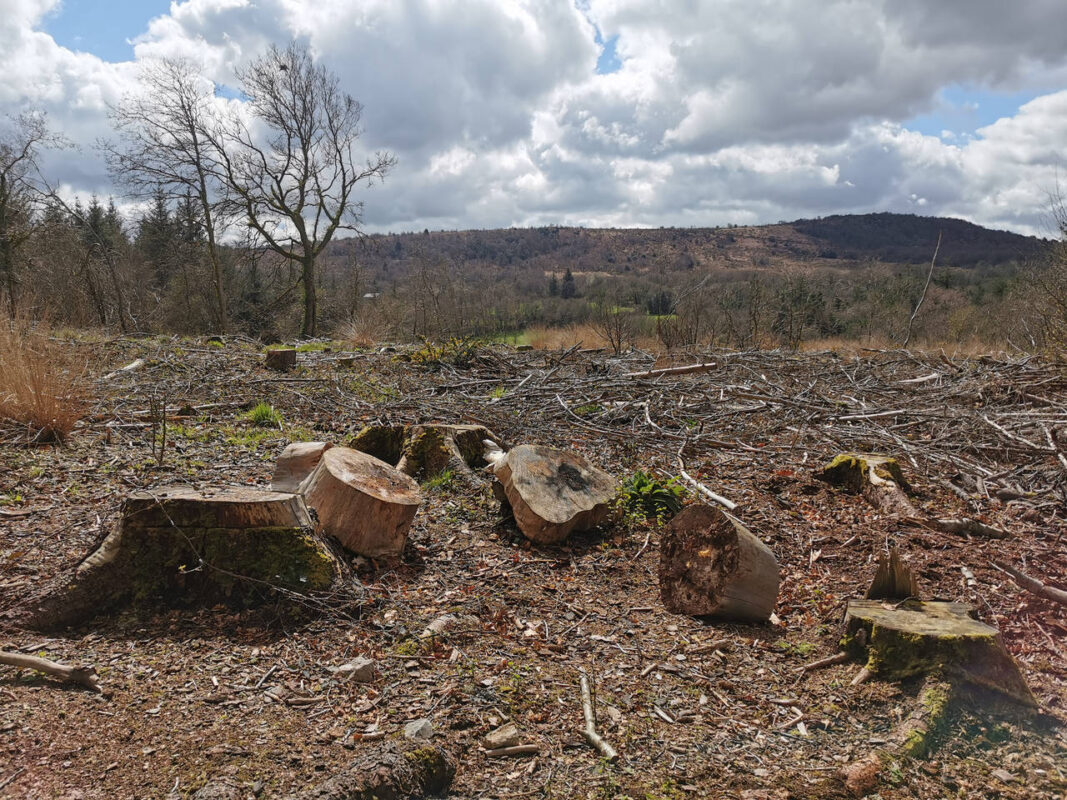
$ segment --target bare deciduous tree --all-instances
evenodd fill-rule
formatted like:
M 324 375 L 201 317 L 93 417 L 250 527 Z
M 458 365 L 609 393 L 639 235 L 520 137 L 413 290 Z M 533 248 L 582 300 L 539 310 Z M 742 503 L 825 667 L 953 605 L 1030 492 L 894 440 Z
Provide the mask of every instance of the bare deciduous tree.
M 239 74 L 242 91 L 248 99 L 249 115 L 234 114 L 215 134 L 222 173 L 248 223 L 274 253 L 299 264 L 304 295 L 302 335 L 313 336 L 317 333 L 316 260 L 339 230 L 358 231 L 363 205 L 353 196 L 358 186 L 384 177 L 396 161 L 391 154 L 379 152 L 360 164 L 354 148 L 360 135 L 361 105 L 340 87 L 337 77 L 315 61 L 306 47 L 293 43 L 283 50 L 273 46 Z
M 191 198 L 196 204 L 212 275 L 213 302 L 212 317 L 221 332 L 226 332 L 228 318 L 220 240 L 228 223 L 225 184 L 221 179 L 216 138 L 211 134 L 216 126 L 211 83 L 203 78 L 197 66 L 185 59 L 163 59 L 147 63 L 142 72 L 140 91 L 127 97 L 111 111 L 112 121 L 119 136 L 118 143 L 105 145 L 105 152 L 111 174 L 135 196 L 147 198 L 161 191 L 171 199 Z
M 63 144 L 62 140 L 49 132 L 44 114 L 31 110 L 10 119 L 4 130 L 0 130 L 0 284 L 6 293 L 9 312 L 12 319 L 16 317 L 20 279 L 19 273 L 22 249 L 33 233 L 33 206 L 40 192 L 37 182 L 37 160 L 42 149 Z

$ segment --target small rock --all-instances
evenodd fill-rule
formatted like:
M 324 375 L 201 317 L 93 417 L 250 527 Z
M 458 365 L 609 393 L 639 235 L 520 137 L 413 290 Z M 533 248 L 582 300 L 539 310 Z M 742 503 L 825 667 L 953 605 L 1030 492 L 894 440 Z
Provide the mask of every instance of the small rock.
M 991 774 L 1003 783 L 1010 783 L 1015 781 L 1015 776 L 1006 770 L 1002 769 L 994 769 Z
M 855 797 L 863 797 L 872 792 L 878 784 L 882 768 L 881 762 L 877 755 L 871 754 L 865 759 L 854 763 L 842 769 L 841 774 L 848 792 Z
M 404 728 L 403 733 L 405 738 L 415 740 L 429 740 L 432 736 L 433 731 L 431 722 L 427 719 L 420 719 L 407 723 Z
M 518 729 L 514 723 L 507 723 L 486 735 L 483 740 L 484 748 L 492 750 L 507 747 L 515 746 L 521 743 L 521 735 Z
M 331 667 L 330 670 L 339 678 L 345 680 L 351 680 L 356 682 L 365 683 L 374 681 L 376 677 L 376 666 L 374 661 L 368 658 L 361 656 L 350 662 L 338 667 Z

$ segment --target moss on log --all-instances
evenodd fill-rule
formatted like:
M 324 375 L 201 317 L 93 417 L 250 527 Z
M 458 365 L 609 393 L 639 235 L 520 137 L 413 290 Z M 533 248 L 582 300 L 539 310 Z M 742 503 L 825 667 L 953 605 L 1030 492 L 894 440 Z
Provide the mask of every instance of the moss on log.
M 974 608 L 961 603 L 907 601 L 897 604 L 868 600 L 851 600 L 846 610 L 846 635 L 843 644 L 853 655 L 866 660 L 866 668 L 877 677 L 889 680 L 900 680 L 922 675 L 944 675 L 960 679 L 974 686 L 1000 693 L 1017 702 L 1031 707 L 1037 704 L 1017 666 L 1005 648 L 998 630 L 973 618 Z
M 236 606 L 253 605 L 274 589 L 305 592 L 330 588 L 339 574 L 340 565 L 325 542 L 315 534 L 304 502 L 298 495 L 242 488 L 198 491 L 187 487 L 169 487 L 150 492 L 136 492 L 123 502 L 120 522 L 101 545 L 80 564 L 73 579 L 42 599 L 32 622 L 38 627 L 48 628 L 74 624 L 124 603 L 142 607 L 228 604 Z

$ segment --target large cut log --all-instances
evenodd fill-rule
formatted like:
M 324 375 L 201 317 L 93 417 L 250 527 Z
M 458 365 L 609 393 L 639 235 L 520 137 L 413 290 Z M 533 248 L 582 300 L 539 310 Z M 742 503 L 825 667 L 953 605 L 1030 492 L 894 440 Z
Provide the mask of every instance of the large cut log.
M 297 492 L 301 483 L 308 477 L 320 460 L 322 455 L 333 444 L 322 442 L 296 442 L 287 446 L 277 460 L 274 473 L 271 482 L 272 491 L 289 492 Z
M 839 455 L 815 475 L 816 478 L 854 493 L 860 493 L 873 506 L 888 516 L 915 517 L 921 516 L 906 495 L 910 488 L 897 461 L 889 456 L 857 453 L 845 453 Z
M 178 486 L 133 493 L 123 504 L 119 523 L 100 546 L 78 566 L 73 580 L 43 600 L 33 620 L 39 628 L 73 624 L 126 602 L 141 606 L 178 605 L 251 604 L 265 597 L 272 588 L 301 592 L 329 588 L 339 574 L 339 564 L 327 545 L 315 533 L 305 504 L 299 495 L 244 488 L 201 490 Z
M 321 531 L 338 539 L 344 547 L 355 553 L 371 558 L 398 557 L 403 553 L 408 531 L 421 501 L 419 486 L 415 481 L 388 464 L 368 454 L 347 447 L 335 447 L 325 451 L 315 468 L 299 488 L 309 507 L 315 511 Z
M 394 465 L 405 474 L 417 478 L 427 478 L 448 470 L 458 474 L 468 474 L 475 468 L 484 467 L 488 462 L 486 441 L 502 448 L 502 441 L 484 426 L 468 424 L 419 424 L 408 426 L 366 426 L 350 440 L 349 446 Z
M 606 519 L 615 490 L 615 481 L 609 474 L 597 468 L 579 455 L 543 446 L 519 445 L 495 462 L 493 469 L 497 482 L 493 487 L 498 499 L 510 506 L 519 530 L 530 540 L 544 544 L 561 543 L 571 532 L 591 529 Z
M 900 680 L 922 675 L 944 675 L 962 680 L 972 685 L 995 691 L 1027 706 L 1037 705 L 1017 666 L 1005 648 L 998 630 L 974 618 L 974 608 L 966 604 L 947 602 L 924 602 L 910 600 L 899 603 L 887 603 L 875 600 L 850 600 L 846 610 L 846 647 L 853 655 L 866 659 L 865 670 L 877 677 L 889 680 Z
M 662 601 L 669 612 L 694 616 L 710 616 L 741 621 L 766 621 L 774 610 L 779 586 L 778 564 L 770 549 L 736 519 L 718 508 L 696 503 L 686 508 L 673 519 L 664 534 L 660 549 L 659 583 Z

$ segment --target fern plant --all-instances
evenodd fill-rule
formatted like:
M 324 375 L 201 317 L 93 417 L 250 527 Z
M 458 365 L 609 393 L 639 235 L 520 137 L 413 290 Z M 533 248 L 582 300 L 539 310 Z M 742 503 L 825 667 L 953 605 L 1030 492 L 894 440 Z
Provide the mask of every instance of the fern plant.
M 618 504 L 629 513 L 643 516 L 647 519 L 666 519 L 672 517 L 682 509 L 685 490 L 674 477 L 665 483 L 642 471 L 637 471 L 623 483 L 619 491 Z

